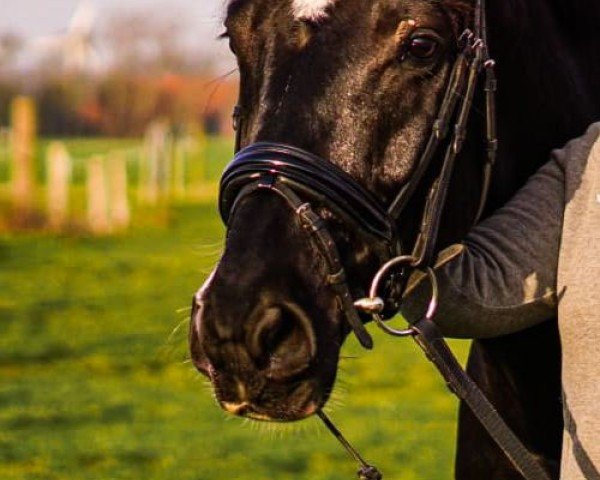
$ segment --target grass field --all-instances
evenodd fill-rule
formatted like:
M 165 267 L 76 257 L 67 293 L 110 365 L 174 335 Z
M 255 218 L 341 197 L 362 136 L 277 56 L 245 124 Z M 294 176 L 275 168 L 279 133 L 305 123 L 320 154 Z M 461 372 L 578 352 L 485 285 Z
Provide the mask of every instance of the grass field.
M 172 206 L 167 213 L 165 226 L 153 226 L 139 218 L 128 235 L 105 239 L 26 234 L 0 236 L 0 479 L 175 479 L 179 480 L 280 479 L 345 480 L 355 478 L 355 466 L 315 419 L 295 425 L 271 426 L 228 418 L 217 408 L 204 381 L 186 361 L 187 308 L 194 293 L 217 258 L 224 233 L 213 203 Z M 332 416 L 366 457 L 381 468 L 388 479 L 451 479 L 457 404 L 433 370 L 410 340 L 396 340 L 376 333 L 376 350 L 363 353 L 351 338 L 343 354 L 357 358 L 343 361 Z M 225 161 L 223 142 L 210 146 L 214 176 Z M 464 357 L 466 344 L 455 344 Z M 106 148 L 100 141 L 93 149 Z

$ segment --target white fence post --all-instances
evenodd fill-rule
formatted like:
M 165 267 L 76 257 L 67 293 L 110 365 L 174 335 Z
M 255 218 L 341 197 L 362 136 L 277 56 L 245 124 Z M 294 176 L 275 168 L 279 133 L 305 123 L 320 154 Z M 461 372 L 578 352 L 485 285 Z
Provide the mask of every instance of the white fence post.
M 16 210 L 23 221 L 32 214 L 34 205 L 35 172 L 34 163 L 34 146 L 37 133 L 36 108 L 34 101 L 30 97 L 19 96 L 12 101 L 11 110 L 12 136 L 11 140 L 12 154 L 12 186 L 13 202 Z
M 187 136 L 174 140 L 173 151 L 173 194 L 176 199 L 184 200 L 186 196 L 187 178 L 187 169 L 188 145 L 188 137 Z
M 66 224 L 68 219 L 69 205 L 69 189 L 72 172 L 72 161 L 64 145 L 59 142 L 52 142 L 49 146 L 46 155 L 47 191 L 47 202 L 48 222 L 51 229 L 56 230 L 62 229 Z
M 169 185 L 170 163 L 169 161 L 171 156 L 168 124 L 166 122 L 158 121 L 149 125 L 146 133 L 144 149 L 140 162 L 139 189 L 139 198 L 142 203 L 151 204 L 156 204 L 164 198 L 167 189 Z
M 103 158 L 99 156 L 94 156 L 88 160 L 87 167 L 87 195 L 88 217 L 88 227 L 92 233 L 102 235 L 110 232 L 110 225 L 108 211 L 108 202 L 107 185 Z
M 130 223 L 130 209 L 128 195 L 128 187 L 127 164 L 126 158 L 121 154 L 116 152 L 111 154 L 108 160 L 108 176 L 110 184 L 110 220 L 112 227 L 122 230 L 127 228 Z

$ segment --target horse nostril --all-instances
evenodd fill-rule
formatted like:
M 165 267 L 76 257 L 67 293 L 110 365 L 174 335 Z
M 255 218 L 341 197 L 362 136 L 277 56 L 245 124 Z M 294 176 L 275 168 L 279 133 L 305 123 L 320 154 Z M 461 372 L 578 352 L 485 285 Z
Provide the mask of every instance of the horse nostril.
M 264 309 L 259 315 L 259 319 L 250 332 L 248 343 L 248 347 L 258 366 L 270 379 L 284 379 L 299 374 L 308 368 L 316 353 L 316 342 L 314 333 L 308 317 L 300 308 L 293 305 L 273 306 Z

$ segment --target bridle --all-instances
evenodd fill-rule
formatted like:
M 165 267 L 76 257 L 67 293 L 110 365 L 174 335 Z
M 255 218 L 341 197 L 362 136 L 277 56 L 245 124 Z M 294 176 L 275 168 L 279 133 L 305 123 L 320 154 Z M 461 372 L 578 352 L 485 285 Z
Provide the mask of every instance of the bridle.
M 460 36 L 458 54 L 451 71 L 446 91 L 427 143 L 410 179 L 401 189 L 387 208 L 348 174 L 330 162 L 296 147 L 277 143 L 256 143 L 241 149 L 244 111 L 239 105 L 234 110 L 234 127 L 236 131 L 236 156 L 224 173 L 220 184 L 219 208 L 223 221 L 228 224 L 240 202 L 257 191 L 271 192 L 283 199 L 315 241 L 326 262 L 328 272 L 327 283 L 334 289 L 348 324 L 363 347 L 371 349 L 374 343 L 358 312 L 370 315 L 378 326 L 392 336 L 413 337 L 443 376 L 452 392 L 466 403 L 520 472 L 528 480 L 549 478 L 546 472 L 505 423 L 478 387 L 466 374 L 451 352 L 433 321 L 437 305 L 437 281 L 432 267 L 435 257 L 438 232 L 456 160 L 462 149 L 467 133 L 468 122 L 481 73 L 485 71 L 486 123 L 487 156 L 483 169 L 482 187 L 476 221 L 480 218 L 485 207 L 498 146 L 496 135 L 496 88 L 495 62 L 489 57 L 485 0 L 477 0 L 473 30 L 467 30 Z M 383 265 L 374 278 L 367 298 L 354 300 L 349 289 L 345 271 L 337 247 L 324 219 L 313 209 L 313 204 L 323 205 L 342 221 L 370 242 L 381 246 L 389 253 L 390 261 Z M 403 287 L 395 288 L 414 270 L 423 271 L 432 283 L 432 299 L 422 319 L 406 329 L 398 330 L 384 322 L 398 311 L 400 301 L 394 291 L 402 293 Z M 428 193 L 418 234 L 410 255 L 404 254 L 397 233 L 397 223 L 444 142 L 448 142 L 441 168 Z M 359 477 L 366 480 L 383 478 L 376 468 L 366 463 L 322 411 L 319 416 L 361 466 Z
M 410 260 L 404 265 L 417 270 L 433 264 L 440 221 L 456 159 L 462 149 L 467 132 L 467 126 L 481 69 L 486 71 L 485 85 L 487 112 L 487 160 L 485 164 L 477 220 L 481 215 L 485 206 L 497 150 L 495 102 L 496 83 L 495 62 L 489 58 L 486 41 L 485 4 L 481 0 L 476 12 L 475 31 L 467 30 L 459 38 L 459 53 L 452 69 L 446 91 L 425 148 L 409 180 L 400 190 L 387 208 L 378 201 L 353 178 L 334 164 L 298 148 L 278 143 L 255 143 L 241 150 L 243 109 L 238 104 L 234 111 L 234 128 L 236 132 L 236 155 L 223 174 L 220 187 L 219 209 L 223 220 L 227 224 L 240 200 L 258 190 L 270 190 L 283 198 L 296 213 L 304 227 L 315 235 L 328 263 L 330 282 L 341 296 L 345 316 L 362 346 L 371 349 L 373 342 L 359 318 L 350 296 L 345 274 L 337 249 L 322 219 L 315 213 L 309 199 L 325 205 L 362 233 L 385 245 L 392 257 L 403 255 L 396 229 L 400 218 L 443 142 L 447 140 L 452 122 L 456 119 L 453 133 L 446 151 L 442 167 L 428 194 L 420 227 Z M 386 306 L 399 310 L 397 302 L 392 298 L 387 298 Z M 361 302 L 361 309 L 365 310 L 366 302 Z
M 373 348 L 373 341 L 360 318 L 349 290 L 344 267 L 334 240 L 325 222 L 314 210 L 308 199 L 324 204 L 347 224 L 355 226 L 358 232 L 385 245 L 390 254 L 394 252 L 392 245 L 395 238 L 394 226 L 386 212 L 369 192 L 364 189 L 350 176 L 330 163 L 305 151 L 290 146 L 270 143 L 258 143 L 241 150 L 224 172 L 221 182 L 219 208 L 222 217 L 226 224 L 241 200 L 256 191 L 270 191 L 282 198 L 297 215 L 302 225 L 314 238 L 326 261 L 328 271 L 327 282 L 334 290 L 349 324 L 362 346 L 368 349 Z

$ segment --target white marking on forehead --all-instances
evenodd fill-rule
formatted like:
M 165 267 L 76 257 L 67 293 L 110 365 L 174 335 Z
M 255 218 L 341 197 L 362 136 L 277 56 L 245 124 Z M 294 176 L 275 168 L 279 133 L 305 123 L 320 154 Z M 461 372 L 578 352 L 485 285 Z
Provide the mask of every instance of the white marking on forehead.
M 294 17 L 298 20 L 305 20 L 318 22 L 326 18 L 328 14 L 327 10 L 335 4 L 338 0 L 292 0 L 292 8 Z

